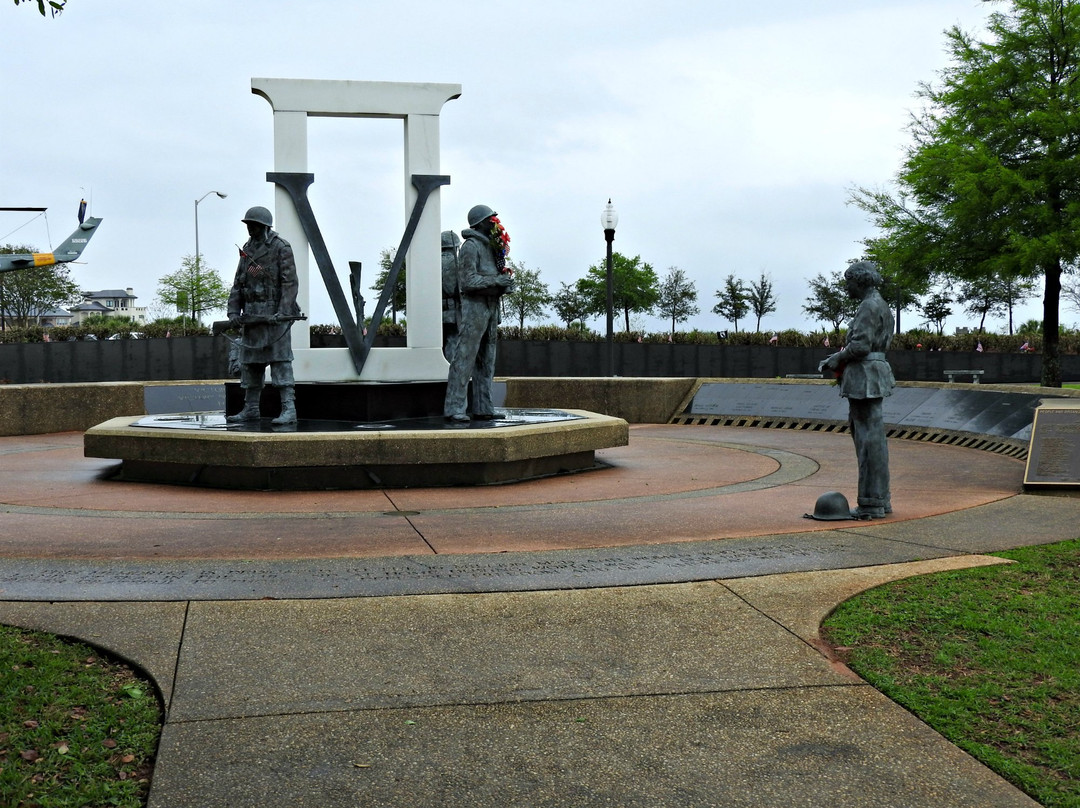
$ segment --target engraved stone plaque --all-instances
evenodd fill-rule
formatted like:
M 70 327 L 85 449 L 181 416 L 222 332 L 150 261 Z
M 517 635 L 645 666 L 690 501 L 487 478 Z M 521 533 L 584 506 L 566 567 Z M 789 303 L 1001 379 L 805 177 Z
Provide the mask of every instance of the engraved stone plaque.
M 1042 399 L 1038 396 L 1029 394 L 999 393 L 993 395 L 991 405 L 986 408 L 977 416 L 960 428 L 964 431 L 1009 437 L 1015 435 L 1019 430 L 1030 429 L 1034 414 Z
M 961 389 L 932 387 L 897 387 L 883 401 L 884 420 L 887 425 L 966 432 L 1003 437 L 1027 438 L 1035 409 L 1046 397 L 1034 394 L 1003 392 L 999 390 Z M 773 417 L 802 420 L 846 422 L 848 418 L 848 404 L 833 385 L 798 385 L 767 383 L 721 383 L 703 383 L 686 411 L 686 415 L 711 415 Z
M 147 414 L 152 415 L 171 413 L 192 413 L 218 411 L 223 412 L 225 408 L 225 387 L 219 382 L 203 384 L 183 384 L 147 385 L 144 389 L 144 404 Z
M 1063 400 L 1043 405 L 1036 409 L 1024 482 L 1025 485 L 1046 485 L 1071 486 L 1080 485 L 1080 401 Z
M 836 388 L 830 385 L 794 385 L 738 383 L 707 383 L 702 386 L 689 406 L 687 414 L 702 415 L 739 415 L 801 419 L 814 419 L 843 421 L 847 419 L 847 404 L 838 394 Z
M 936 389 L 933 394 L 899 421 L 899 425 L 931 428 L 958 429 L 978 413 L 981 408 L 977 399 L 973 400 L 971 392 L 962 390 Z
M 921 388 L 895 387 L 891 395 L 883 398 L 883 417 L 886 424 L 903 424 L 905 419 L 932 396 L 936 391 L 932 389 Z

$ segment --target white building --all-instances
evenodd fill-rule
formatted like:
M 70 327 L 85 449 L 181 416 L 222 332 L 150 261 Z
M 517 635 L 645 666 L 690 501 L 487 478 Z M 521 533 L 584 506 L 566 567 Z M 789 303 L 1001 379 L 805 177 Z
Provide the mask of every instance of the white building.
M 73 320 L 72 314 L 68 310 L 55 308 L 42 311 L 32 311 L 26 319 L 28 325 L 35 325 L 47 328 L 71 325 Z M 21 319 L 14 316 L 10 311 L 0 311 L 0 324 L 5 329 L 13 327 L 17 324 L 21 324 Z
M 106 290 L 90 292 L 83 292 L 84 302 L 70 308 L 72 316 L 72 324 L 81 324 L 88 318 L 92 316 L 114 316 L 125 317 L 138 324 L 145 324 L 147 320 L 147 308 L 135 306 L 136 297 L 131 287 L 124 290 Z

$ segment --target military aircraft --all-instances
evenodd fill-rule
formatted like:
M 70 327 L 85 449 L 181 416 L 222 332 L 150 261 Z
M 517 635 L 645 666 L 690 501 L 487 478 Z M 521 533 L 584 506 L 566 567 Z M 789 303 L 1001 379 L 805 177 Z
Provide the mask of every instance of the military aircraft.
M 83 208 L 80 208 L 80 222 L 77 229 L 53 252 L 45 253 L 31 253 L 0 255 L 0 273 L 9 271 L 48 266 L 73 261 L 79 257 L 100 223 L 103 219 L 91 217 L 83 221 Z

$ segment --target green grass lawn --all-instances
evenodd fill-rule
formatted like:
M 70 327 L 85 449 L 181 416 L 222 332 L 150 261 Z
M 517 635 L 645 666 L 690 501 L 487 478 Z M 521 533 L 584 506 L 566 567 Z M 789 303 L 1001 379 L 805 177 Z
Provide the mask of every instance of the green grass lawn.
M 0 804 L 5 808 L 26 807 L 45 808 L 85 808 L 89 806 L 117 806 L 129 808 L 145 805 L 161 725 L 161 715 L 153 686 L 125 667 L 102 657 L 101 653 L 81 643 L 63 641 L 53 636 L 0 625 Z
M 840 606 L 824 623 L 822 633 L 844 661 L 864 679 L 1047 807 L 1080 806 L 1080 539 L 1054 545 L 1014 550 L 994 555 L 1015 560 L 1016 564 L 929 575 L 896 582 L 865 592 Z

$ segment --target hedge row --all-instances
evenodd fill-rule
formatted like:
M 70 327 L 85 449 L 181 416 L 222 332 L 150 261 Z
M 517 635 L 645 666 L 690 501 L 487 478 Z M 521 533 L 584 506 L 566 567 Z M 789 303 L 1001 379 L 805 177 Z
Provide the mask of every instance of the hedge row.
M 780 347 L 817 347 L 825 345 L 826 336 L 821 333 L 809 333 L 793 330 L 774 332 L 730 332 L 722 336 L 716 332 L 695 331 L 686 332 L 617 332 L 612 336 L 615 342 L 667 343 L 682 344 L 773 345 Z M 921 330 L 914 330 L 894 336 L 892 348 L 899 350 L 935 350 L 966 352 L 978 351 L 980 345 L 984 352 L 1012 353 L 1024 351 L 1039 352 L 1042 348 L 1042 336 L 1034 335 L 971 334 L 965 335 L 943 335 Z M 567 329 L 555 326 L 525 327 L 500 327 L 500 339 L 513 340 L 601 342 L 605 336 L 590 330 Z M 1062 331 L 1060 349 L 1062 353 L 1080 353 L 1080 331 Z M 829 345 L 838 348 L 843 345 L 846 329 L 828 336 Z
M 47 330 L 37 326 L 0 331 L 0 342 L 11 343 L 43 342 L 47 338 L 52 341 L 105 339 L 117 333 L 124 339 L 133 332 L 155 338 L 210 334 L 208 327 L 179 320 L 157 322 L 140 325 L 111 323 L 53 327 Z M 826 335 L 790 330 L 775 332 L 729 332 L 725 334 L 694 330 L 687 332 L 616 332 L 612 338 L 618 342 L 736 345 L 775 345 L 781 347 L 818 347 L 824 344 Z M 1025 334 L 1012 335 L 994 334 L 940 335 L 924 330 L 914 330 L 894 336 L 892 349 L 973 352 L 981 346 L 984 352 L 1011 353 L 1024 351 L 1041 352 L 1042 336 Z M 547 325 L 531 327 L 504 326 L 499 329 L 500 340 L 603 342 L 605 336 L 593 330 Z M 1063 354 L 1080 354 L 1080 331 L 1062 329 L 1059 348 Z M 377 335 L 387 337 L 403 337 L 407 333 L 403 323 L 382 323 Z M 340 325 L 311 325 L 311 333 L 317 335 L 341 334 Z M 842 346 L 846 331 L 829 335 L 829 345 L 836 347 Z

